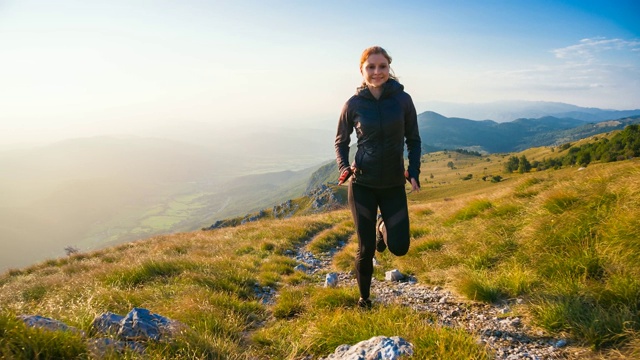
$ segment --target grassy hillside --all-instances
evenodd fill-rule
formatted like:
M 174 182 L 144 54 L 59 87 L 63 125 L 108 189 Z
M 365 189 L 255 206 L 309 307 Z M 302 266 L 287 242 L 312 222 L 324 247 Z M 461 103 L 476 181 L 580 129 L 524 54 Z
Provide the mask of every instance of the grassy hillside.
M 316 252 L 333 247 L 346 238 L 349 242 L 333 258 L 333 269 L 350 271 L 356 249 L 352 222 L 347 209 L 280 220 L 266 219 L 236 227 L 161 236 L 98 251 L 44 262 L 28 268 L 11 270 L 0 277 L 0 355 L 26 360 L 38 352 L 41 358 L 69 357 L 88 358 L 87 348 L 78 335 L 26 329 L 14 316 L 18 314 L 38 314 L 59 319 L 88 332 L 94 315 L 107 311 L 124 314 L 137 305 L 184 323 L 190 328 L 172 343 L 149 344 L 146 358 L 281 359 L 326 356 L 339 345 L 387 333 L 401 336 L 415 344 L 415 359 L 487 359 L 493 356 L 468 333 L 456 329 L 430 325 L 423 315 L 401 305 L 381 305 L 366 313 L 356 309 L 357 292 L 355 288 L 322 289 L 322 274 L 312 276 L 293 269 L 297 263 L 286 254 L 310 240 L 306 248 Z M 478 157 L 451 152 L 423 156 L 423 191 L 409 194 L 412 242 L 408 255 L 398 258 L 386 253 L 376 255 L 380 265 L 373 276 L 383 277 L 384 271 L 396 268 L 417 278 L 420 283 L 442 286 L 471 301 L 493 302 L 516 297 L 524 301 L 511 310 L 545 334 L 565 334 L 573 345 L 590 347 L 592 358 L 634 358 L 640 354 L 640 220 L 640 161 L 636 159 L 604 164 L 592 164 L 580 171 L 575 167 L 522 174 L 503 174 L 503 164 L 511 154 Z M 521 153 L 531 160 L 554 156 L 551 148 L 535 148 Z M 257 296 L 265 286 L 278 292 L 272 303 L 263 303 Z M 495 183 L 481 177 L 501 174 L 503 181 Z

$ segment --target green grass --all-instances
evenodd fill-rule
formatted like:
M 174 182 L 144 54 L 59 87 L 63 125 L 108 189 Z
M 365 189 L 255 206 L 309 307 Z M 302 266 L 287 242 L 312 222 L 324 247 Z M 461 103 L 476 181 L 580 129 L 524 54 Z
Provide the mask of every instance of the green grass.
M 191 265 L 191 264 L 185 262 L 167 261 L 147 261 L 136 267 L 112 272 L 105 278 L 105 282 L 111 286 L 124 287 L 124 288 L 137 286 L 161 279 L 167 279 L 178 275 Z
M 436 239 L 428 240 L 416 243 L 411 245 L 410 250 L 413 253 L 420 253 L 425 252 L 438 251 L 442 249 L 444 245 L 443 241 Z
M 340 244 L 345 242 L 354 234 L 353 221 L 348 220 L 338 224 L 332 228 L 326 230 L 319 234 L 308 244 L 307 249 L 317 255 L 336 249 Z
M 504 293 L 499 285 L 493 281 L 488 273 L 484 272 L 476 272 L 478 271 L 462 276 L 456 285 L 457 290 L 468 298 L 474 300 L 489 302 L 493 302 L 498 300 L 504 298 Z
M 469 202 L 465 207 L 459 210 L 448 219 L 445 223 L 445 225 L 449 225 L 453 224 L 457 222 L 469 220 L 474 218 L 478 216 L 484 212 L 484 211 L 493 207 L 493 205 L 490 201 L 484 200 L 474 200 Z
M 52 331 L 36 328 L 28 328 L 15 314 L 8 312 L 0 313 L 0 358 L 7 359 L 89 359 L 89 353 L 86 343 L 80 334 L 76 332 L 66 331 Z

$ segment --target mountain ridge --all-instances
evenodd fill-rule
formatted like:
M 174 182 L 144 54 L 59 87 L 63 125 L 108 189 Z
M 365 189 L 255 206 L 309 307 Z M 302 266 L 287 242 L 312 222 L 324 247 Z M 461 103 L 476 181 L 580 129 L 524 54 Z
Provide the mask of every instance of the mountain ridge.
M 640 109 L 623 110 L 603 109 L 592 107 L 583 107 L 571 104 L 559 102 L 515 100 L 504 100 L 484 103 L 459 103 L 435 101 L 416 102 L 417 108 L 436 112 L 444 114 L 448 117 L 458 117 L 472 119 L 491 119 L 497 122 L 507 122 L 522 118 L 536 118 L 550 116 L 561 118 L 568 117 L 584 121 L 601 121 L 613 118 L 621 118 L 631 116 L 640 115 Z
M 432 111 L 426 111 L 418 115 L 418 124 L 423 143 L 441 149 L 454 149 L 458 148 L 480 150 L 489 153 L 495 153 L 519 151 L 532 147 L 557 145 L 561 141 L 570 141 L 604 132 L 621 129 L 627 125 L 640 122 L 640 115 L 595 123 L 588 123 L 572 118 L 558 118 L 550 116 L 535 119 L 527 118 L 520 118 L 510 122 L 499 123 L 492 120 L 486 120 L 480 121 L 454 117 L 449 118 Z

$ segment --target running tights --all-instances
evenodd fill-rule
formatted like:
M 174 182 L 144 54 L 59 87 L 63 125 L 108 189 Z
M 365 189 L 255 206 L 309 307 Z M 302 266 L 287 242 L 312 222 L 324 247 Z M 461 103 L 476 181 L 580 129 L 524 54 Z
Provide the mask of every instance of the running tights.
M 386 231 L 385 238 L 389 251 L 395 255 L 400 256 L 405 255 L 409 248 L 410 240 L 407 201 L 404 186 L 380 189 L 367 187 L 350 182 L 348 189 L 348 201 L 355 225 L 359 246 L 355 264 L 356 274 L 360 295 L 364 299 L 368 299 L 370 295 L 370 289 L 373 270 L 373 259 L 376 249 L 376 229 L 377 211 L 379 207 L 384 222 Z

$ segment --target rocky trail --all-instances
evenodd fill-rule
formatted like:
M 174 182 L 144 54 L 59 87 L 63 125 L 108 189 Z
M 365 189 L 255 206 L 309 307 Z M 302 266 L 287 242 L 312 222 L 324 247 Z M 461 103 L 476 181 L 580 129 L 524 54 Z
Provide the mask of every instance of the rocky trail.
M 583 358 L 588 353 L 587 349 L 571 346 L 566 339 L 553 337 L 531 327 L 513 310 L 524 300 L 515 299 L 493 304 L 478 303 L 462 299 L 444 289 L 419 283 L 413 277 L 406 277 L 399 281 L 379 281 L 374 278 L 372 282 L 372 300 L 374 305 L 400 303 L 421 312 L 429 313 L 435 317 L 434 325 L 463 329 L 476 336 L 478 343 L 486 346 L 496 359 L 514 360 L 519 359 L 558 359 Z M 332 254 L 324 254 L 318 256 L 306 251 L 304 245 L 295 251 L 287 253 L 299 263 L 296 269 L 318 277 L 318 286 L 325 286 L 325 274 L 331 271 Z M 338 279 L 337 286 L 356 287 L 356 279 L 351 273 L 335 273 Z M 271 293 L 265 297 L 266 302 L 275 294 Z

